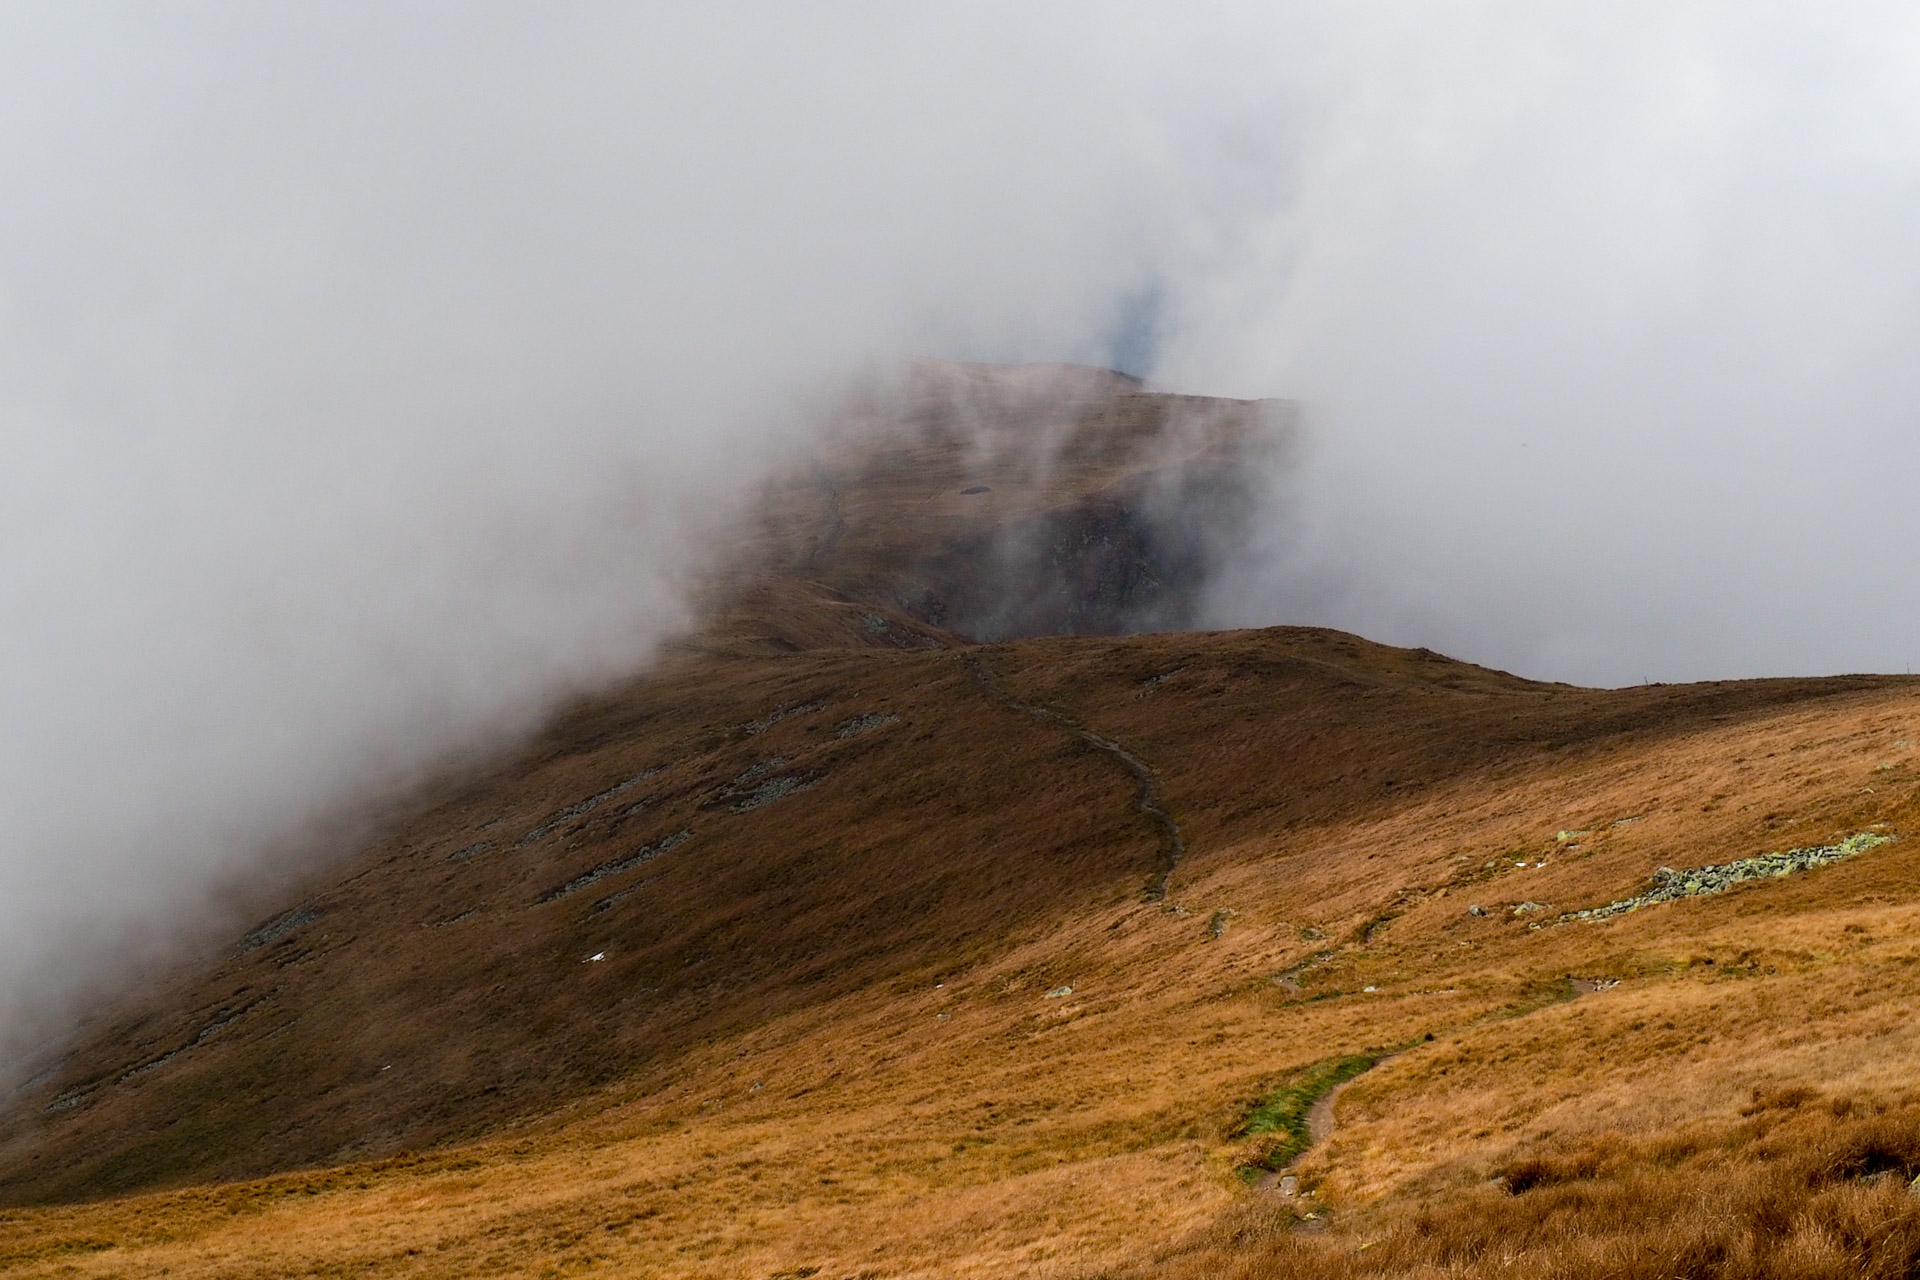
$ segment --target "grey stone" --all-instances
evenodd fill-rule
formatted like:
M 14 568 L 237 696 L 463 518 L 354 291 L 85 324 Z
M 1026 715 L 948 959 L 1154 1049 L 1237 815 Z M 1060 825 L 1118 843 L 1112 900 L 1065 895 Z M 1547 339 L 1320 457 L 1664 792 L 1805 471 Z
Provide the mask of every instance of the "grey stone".
M 1744 881 L 1778 877 L 1823 867 L 1889 842 L 1893 837 L 1865 831 L 1833 845 L 1797 849 L 1680 871 L 1663 866 L 1652 875 L 1649 889 L 1644 893 L 1599 907 L 1569 913 L 1560 917 L 1561 921 L 1604 919 L 1658 903 L 1724 892 Z

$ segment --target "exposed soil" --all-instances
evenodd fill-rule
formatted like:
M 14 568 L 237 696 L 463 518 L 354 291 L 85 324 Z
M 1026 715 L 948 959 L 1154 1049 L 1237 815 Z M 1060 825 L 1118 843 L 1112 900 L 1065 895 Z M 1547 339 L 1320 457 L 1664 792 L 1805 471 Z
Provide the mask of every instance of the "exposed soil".
M 1353 1081 L 1340 1082 L 1314 1103 L 1307 1116 L 1310 1148 L 1322 1145 L 1333 1135 L 1336 1127 L 1336 1108 L 1339 1096 Z

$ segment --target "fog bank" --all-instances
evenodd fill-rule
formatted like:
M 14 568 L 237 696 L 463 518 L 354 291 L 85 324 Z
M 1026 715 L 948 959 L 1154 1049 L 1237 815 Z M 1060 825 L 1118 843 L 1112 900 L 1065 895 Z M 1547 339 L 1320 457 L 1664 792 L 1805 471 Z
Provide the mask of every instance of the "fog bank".
M 1920 613 L 1902 555 L 1920 530 L 1895 486 L 1920 460 L 1913 335 L 1920 317 L 1920 30 L 1903 7 L 1622 6 L 1576 15 L 1524 5 L 931 6 L 318 5 L 72 6 L 13 9 L 0 23 L 0 523 L 0 1028 L 58 1002 L 106 956 L 136 956 L 204 918 L 221 887 L 366 792 L 456 751 L 511 739 L 565 697 L 637 670 L 685 618 L 683 586 L 721 520 L 852 371 L 904 357 L 1112 362 L 1179 391 L 1309 400 L 1306 466 L 1272 476 L 1254 548 L 1221 578 L 1211 622 L 1331 624 L 1540 676 L 1597 683 L 1907 666 Z
M 1183 274 L 1158 372 L 1213 391 L 1297 395 L 1313 402 L 1312 462 L 1270 502 L 1266 549 L 1215 599 L 1214 622 L 1314 621 L 1552 679 L 1600 684 L 1909 668 L 1920 654 L 1920 602 L 1905 561 L 1920 524 L 1901 482 L 1920 468 L 1920 238 L 1919 19 L 1899 6 L 1616 6 L 1584 11 L 1483 4 L 1439 10 L 1375 7 L 1321 33 L 1292 82 L 1305 124 L 1270 141 L 1268 207 L 1229 218 Z
M 559 699 L 634 672 L 684 619 L 682 587 L 705 542 L 837 380 L 868 363 L 922 350 L 1096 358 L 1167 185 L 1137 191 L 1139 151 L 1114 92 L 1064 96 L 1049 75 L 1079 41 L 1069 25 L 977 19 L 949 28 L 886 7 L 804 15 L 781 5 L 711 17 L 624 6 L 46 6 L 0 20 L 0 423 L 11 465 L 0 471 L 0 1027 L 204 920 L 223 884 L 298 845 L 312 824 L 452 750 L 484 748 L 530 726 Z

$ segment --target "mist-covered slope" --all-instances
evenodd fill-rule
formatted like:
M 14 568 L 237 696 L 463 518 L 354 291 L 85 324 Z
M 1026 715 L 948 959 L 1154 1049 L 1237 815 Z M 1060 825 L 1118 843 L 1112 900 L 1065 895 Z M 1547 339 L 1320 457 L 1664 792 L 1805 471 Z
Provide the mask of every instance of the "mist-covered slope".
M 800 588 L 816 613 L 838 602 L 911 619 L 904 635 L 892 623 L 864 622 L 853 643 L 913 643 L 927 626 L 975 641 L 1053 634 L 1110 634 L 1191 627 L 1217 574 L 1241 551 L 1258 507 L 1297 444 L 1298 408 L 1283 401 L 1241 401 L 1149 391 L 1126 375 L 1069 366 L 994 367 L 925 361 L 893 380 L 871 383 L 841 409 L 818 447 L 767 489 L 713 593 L 715 613 L 751 631 L 781 624 Z M 777 641 L 774 649 L 835 643 L 829 635 L 810 631 Z
M 342 859 L 250 932 L 92 1020 L 74 1052 L 48 1056 L 10 1101 L 0 1187 L 31 1196 L 115 1191 L 193 1176 L 232 1177 L 473 1136 L 623 1077 L 703 1039 L 951 957 L 1131 862 L 1148 865 L 1128 815 L 1077 792 L 1106 785 L 1037 755 L 1010 772 L 978 765 L 1003 718 L 954 655 L 967 632 L 1120 631 L 1187 621 L 1257 472 L 1234 467 L 1287 443 L 1286 407 L 1153 394 L 1119 374 L 1063 367 L 1001 369 L 928 363 L 862 396 L 826 443 L 776 483 L 704 588 L 712 620 L 630 688 L 575 707 L 527 749 L 440 783 L 367 848 Z
M 1423 1266 L 1530 1275 L 1616 1256 L 1734 1276 L 1759 1238 L 1869 1274 L 1896 1274 L 1919 1212 L 1890 1177 L 1920 1174 L 1912 934 L 1920 905 L 1907 834 L 1920 818 L 1920 683 L 1892 676 L 1579 690 L 1314 628 L 1082 636 L 1178 623 L 1214 539 L 1233 537 L 1234 450 L 1258 447 L 1253 406 L 1170 399 L 1092 372 L 1026 400 L 1015 376 L 947 368 L 916 384 L 910 412 L 850 418 L 846 432 L 772 493 L 740 556 L 708 586 L 710 623 L 629 687 L 574 707 L 522 750 L 448 777 L 255 926 L 97 1014 L 5 1111 L 0 1190 L 16 1207 L 0 1220 L 0 1260 L 23 1275 L 348 1270 L 423 1276 L 575 1271 L 675 1276 L 1417 1274 Z M 1798 848 L 1812 870 L 1727 882 L 1695 869 Z M 1568 916 L 1646 893 L 1663 866 L 1699 891 L 1595 920 Z M 1771 1218 L 1784 1194 L 1773 1179 L 1827 1216 Z M 1338 1096 L 1313 1092 L 1332 1070 L 1361 1071 Z M 1025 638 L 975 644 L 961 625 Z

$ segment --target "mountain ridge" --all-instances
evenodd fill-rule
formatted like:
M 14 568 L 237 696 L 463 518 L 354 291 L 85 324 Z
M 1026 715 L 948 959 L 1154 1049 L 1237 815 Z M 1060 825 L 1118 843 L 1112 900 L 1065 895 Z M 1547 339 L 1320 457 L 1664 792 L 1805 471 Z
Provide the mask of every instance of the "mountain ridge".
M 216 953 L 84 1030 L 59 1069 L 16 1094 L 0 1121 L 0 1261 L 22 1273 L 241 1275 L 329 1267 L 418 1276 L 576 1271 L 666 1275 L 1400 1275 L 1440 1266 L 1509 1275 L 1629 1253 L 1656 1269 L 1706 1248 L 1726 1276 L 1766 1238 L 1813 1257 L 1833 1217 L 1768 1223 L 1772 1141 L 1830 1154 L 1796 1172 L 1804 1201 L 1875 1224 L 1872 1241 L 1901 1240 L 1915 1214 L 1865 1178 L 1920 1163 L 1920 1101 L 1898 1081 L 1920 1046 L 1901 1030 L 1920 906 L 1906 835 L 1920 814 L 1920 682 L 1862 675 L 1592 690 L 1541 682 L 1319 628 L 1102 634 L 1191 607 L 1195 594 L 1130 595 L 1100 569 L 1153 563 L 1153 544 L 1110 527 L 1087 574 L 1052 555 L 1048 517 L 1123 493 L 1174 495 L 1140 527 L 1165 527 L 1199 491 L 1152 477 L 1237 455 L 1260 414 L 1231 404 L 1186 430 L 1173 402 L 1148 412 L 1132 384 L 1088 376 L 1055 394 L 1043 374 L 966 370 L 841 437 L 772 492 L 740 558 L 707 586 L 708 623 L 633 682 L 570 707 L 526 745 L 455 779 Z M 1861 835 L 1892 838 L 1820 869 L 1584 923 L 1559 916 L 1632 896 L 1657 873 Z M 1248 1115 L 1327 1063 L 1361 1056 L 1372 1064 L 1324 1102 L 1285 1193 Z M 994 588 L 1030 603 L 1001 616 L 1090 631 L 978 642 L 949 625 Z M 1905 1263 L 1840 1234 L 1827 1255 L 1866 1275 Z M 1214 551 L 1237 536 L 1230 501 L 1193 542 Z M 1011 440 L 1039 399 L 1046 447 Z M 1040 556 L 981 553 L 1009 528 Z M 1060 607 L 1092 582 L 1098 608 Z

